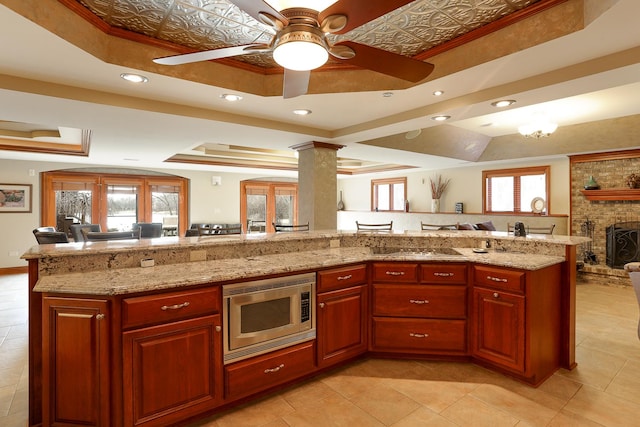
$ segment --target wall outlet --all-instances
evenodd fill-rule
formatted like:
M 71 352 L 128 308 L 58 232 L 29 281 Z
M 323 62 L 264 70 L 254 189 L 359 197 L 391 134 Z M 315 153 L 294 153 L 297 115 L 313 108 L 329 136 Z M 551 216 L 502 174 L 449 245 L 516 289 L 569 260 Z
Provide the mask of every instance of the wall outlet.
M 8 254 L 8 256 L 12 257 L 16 257 L 20 256 L 20 252 L 18 251 L 9 251 Z
M 206 251 L 204 250 L 192 250 L 194 251 L 190 251 L 190 260 L 191 262 L 198 261 L 206 261 Z
M 154 265 L 154 259 L 142 259 L 140 263 L 141 267 L 153 267 Z

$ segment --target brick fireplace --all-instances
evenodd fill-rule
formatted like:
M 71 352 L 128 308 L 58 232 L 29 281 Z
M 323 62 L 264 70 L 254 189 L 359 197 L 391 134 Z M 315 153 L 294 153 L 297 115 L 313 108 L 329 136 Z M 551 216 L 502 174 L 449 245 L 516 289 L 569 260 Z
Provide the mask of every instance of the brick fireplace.
M 593 278 L 609 284 L 630 284 L 627 273 L 618 265 L 638 256 L 638 254 L 628 255 L 626 247 L 621 254 L 623 260 L 618 260 L 615 265 L 611 262 L 607 263 L 607 228 L 611 231 L 621 228 L 615 224 L 630 224 L 640 222 L 640 189 L 631 189 L 626 184 L 626 177 L 633 173 L 640 174 L 640 150 L 626 150 L 612 152 L 570 156 L 571 192 L 571 220 L 570 229 L 572 235 L 587 235 L 589 229 L 592 229 L 592 243 L 578 251 L 578 261 L 585 262 L 580 274 L 589 274 Z M 585 190 L 585 185 L 592 175 L 601 188 L 597 190 Z M 612 258 L 611 246 L 614 242 L 609 237 L 609 258 Z M 638 232 L 627 233 L 627 237 L 637 236 Z M 627 244 L 620 240 L 620 245 Z

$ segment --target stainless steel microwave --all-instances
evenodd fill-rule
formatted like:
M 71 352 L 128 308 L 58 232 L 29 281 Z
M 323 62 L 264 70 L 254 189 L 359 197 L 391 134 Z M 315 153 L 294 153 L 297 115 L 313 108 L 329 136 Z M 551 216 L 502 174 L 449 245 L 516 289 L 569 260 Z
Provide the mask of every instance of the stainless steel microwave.
M 289 346 L 297 343 L 314 339 L 316 335 L 314 310 L 315 302 L 315 273 L 296 275 L 227 285 L 223 285 L 224 361 L 228 363 Z

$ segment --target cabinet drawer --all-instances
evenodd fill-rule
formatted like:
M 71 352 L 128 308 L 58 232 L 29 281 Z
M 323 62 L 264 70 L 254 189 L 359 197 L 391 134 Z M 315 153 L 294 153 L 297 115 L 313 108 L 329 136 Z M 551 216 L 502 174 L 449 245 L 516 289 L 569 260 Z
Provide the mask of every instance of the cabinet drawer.
M 330 290 L 338 289 L 366 283 L 367 277 L 367 272 L 366 265 L 357 265 L 359 266 L 354 266 L 317 272 L 317 292 L 322 292 Z
M 474 266 L 474 284 L 494 289 L 500 289 L 520 292 L 524 292 L 525 278 L 525 273 L 520 271 L 505 269 L 480 266 Z
M 461 286 L 381 284 L 374 284 L 373 289 L 373 316 L 402 316 L 448 318 L 466 318 L 467 296 L 467 287 Z
M 315 368 L 315 351 L 314 340 L 294 346 L 265 355 L 231 364 L 225 367 L 225 394 L 226 398 L 234 399 L 240 397 L 250 395 L 293 380 L 313 372 Z
M 389 318 L 379 318 L 373 317 L 372 343 L 374 351 L 417 352 L 422 352 L 426 354 L 430 352 L 466 352 L 466 321 L 462 320 L 403 319 Z
M 123 328 L 128 328 L 151 324 L 163 323 L 218 312 L 220 307 L 220 287 L 211 287 L 211 288 L 168 293 L 164 294 L 129 298 L 123 300 L 122 310 Z
M 418 264 L 414 263 L 373 263 L 373 282 L 417 282 L 418 276 Z
M 459 264 L 421 264 L 421 281 L 426 283 L 447 284 L 467 284 L 467 266 Z

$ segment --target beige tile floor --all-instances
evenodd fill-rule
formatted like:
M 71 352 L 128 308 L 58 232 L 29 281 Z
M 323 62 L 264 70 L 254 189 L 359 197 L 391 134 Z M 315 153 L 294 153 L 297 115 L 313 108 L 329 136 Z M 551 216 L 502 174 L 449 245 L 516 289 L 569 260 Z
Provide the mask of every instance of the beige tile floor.
M 472 364 L 440 362 L 373 360 L 360 361 L 311 381 L 228 412 L 218 415 L 193 425 L 210 427 L 363 426 L 427 426 L 520 426 L 640 426 L 640 342 L 636 334 L 638 307 L 633 290 L 629 287 L 604 286 L 592 283 L 579 283 L 577 291 L 577 368 L 572 371 L 560 370 L 538 388 L 532 388 Z M 0 276 L 0 427 L 25 426 L 27 418 L 27 275 Z

